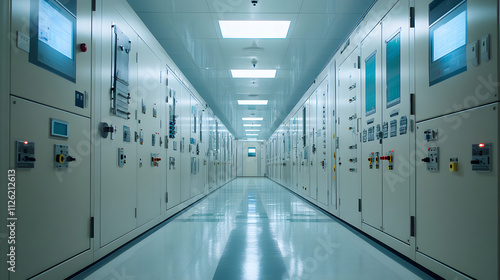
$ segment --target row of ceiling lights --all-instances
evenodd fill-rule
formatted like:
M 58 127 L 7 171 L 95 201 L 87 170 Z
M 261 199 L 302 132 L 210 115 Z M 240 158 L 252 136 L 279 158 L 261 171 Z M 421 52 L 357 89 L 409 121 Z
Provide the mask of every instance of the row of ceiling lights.
M 219 24 L 223 38 L 254 39 L 283 39 L 287 37 L 290 25 L 290 21 L 234 21 L 220 20 Z M 254 79 L 259 78 L 275 78 L 277 70 L 273 69 L 262 70 L 258 69 L 232 69 L 231 72 L 233 78 L 250 78 Z M 268 100 L 238 100 L 238 105 L 268 105 Z M 242 118 L 243 121 L 262 121 L 264 118 Z M 245 127 L 260 127 L 262 124 L 255 124 L 244 124 Z M 261 130 L 253 129 L 249 129 L 245 132 L 258 132 Z M 258 134 L 252 133 L 247 133 L 246 136 L 258 136 Z M 257 62 L 254 58 L 251 63 L 255 67 Z

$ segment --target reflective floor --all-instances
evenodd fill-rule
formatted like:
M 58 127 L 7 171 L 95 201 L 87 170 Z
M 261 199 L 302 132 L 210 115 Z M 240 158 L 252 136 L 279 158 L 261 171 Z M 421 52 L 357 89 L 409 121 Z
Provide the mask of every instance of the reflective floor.
M 265 178 L 238 178 L 210 195 L 153 232 L 117 251 L 72 279 L 99 279 L 116 280 L 163 279 L 167 280 L 188 279 L 226 279 L 230 280 L 251 279 L 316 279 L 434 279 L 358 233 L 354 232 L 277 184 Z

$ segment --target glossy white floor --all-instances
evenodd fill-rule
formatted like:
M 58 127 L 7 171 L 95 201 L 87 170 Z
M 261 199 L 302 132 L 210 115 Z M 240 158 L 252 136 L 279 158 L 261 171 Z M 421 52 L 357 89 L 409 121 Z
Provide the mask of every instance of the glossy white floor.
M 434 279 L 428 275 L 360 234 L 346 227 L 277 184 L 265 178 L 238 178 L 207 197 L 192 207 L 176 216 L 160 227 L 112 254 L 72 279 L 100 279 L 115 280 L 163 279 L 167 280 L 188 279 L 227 279 L 231 280 L 248 279 L 357 279 Z

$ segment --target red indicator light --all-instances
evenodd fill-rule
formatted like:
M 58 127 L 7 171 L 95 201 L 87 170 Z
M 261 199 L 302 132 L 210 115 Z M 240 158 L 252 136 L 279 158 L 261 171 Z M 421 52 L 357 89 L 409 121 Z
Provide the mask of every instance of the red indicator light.
M 484 148 L 485 146 L 485 144 L 484 143 L 480 143 L 479 146 L 480 148 Z
M 27 145 L 28 145 L 28 141 L 24 141 L 24 144 Z

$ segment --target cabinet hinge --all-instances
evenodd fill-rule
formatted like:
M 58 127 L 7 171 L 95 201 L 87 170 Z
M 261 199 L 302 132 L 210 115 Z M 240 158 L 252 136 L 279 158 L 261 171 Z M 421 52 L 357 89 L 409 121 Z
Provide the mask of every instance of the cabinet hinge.
M 410 95 L 410 113 L 411 115 L 415 115 L 415 94 L 413 93 L 411 94 Z
M 415 235 L 415 216 L 411 216 L 410 219 L 410 236 L 414 237 Z
M 359 199 L 358 202 L 358 212 L 362 212 L 362 199 Z
M 95 226 L 95 224 L 94 217 L 90 217 L 90 238 L 94 238 Z
M 415 26 L 415 7 L 410 7 L 410 28 L 414 28 Z

